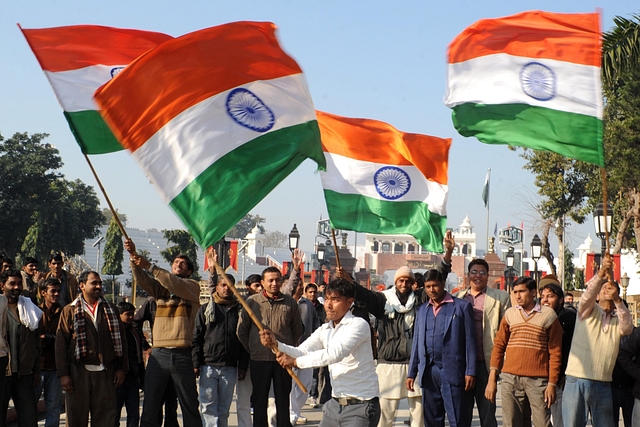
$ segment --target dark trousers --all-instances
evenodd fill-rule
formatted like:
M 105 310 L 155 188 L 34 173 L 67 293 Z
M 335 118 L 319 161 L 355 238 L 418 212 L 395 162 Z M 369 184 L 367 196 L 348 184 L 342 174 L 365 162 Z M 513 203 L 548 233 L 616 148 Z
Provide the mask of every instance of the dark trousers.
M 167 385 L 164 398 L 163 399 L 162 405 L 159 406 L 158 411 L 158 426 L 163 425 L 163 418 L 164 420 L 164 427 L 180 427 L 177 418 L 177 397 L 173 383 L 174 382 L 169 382 Z M 163 414 L 163 405 L 164 407 L 164 417 Z
M 318 381 L 319 369 L 321 368 L 314 368 L 313 371 L 312 377 L 312 381 L 311 385 L 309 389 L 309 397 L 316 398 L 318 398 L 319 394 L 318 393 Z
M 34 391 L 35 390 L 34 379 L 32 375 L 20 376 L 17 373 L 12 375 L 4 377 L 4 387 L 2 409 L 0 416 L 2 419 L 0 425 L 5 425 L 9 400 L 13 399 L 15 409 L 18 415 L 18 427 L 33 427 L 37 426 L 37 413 L 35 396 Z M 7 359 L 5 356 L 3 364 L 6 370 Z M 0 371 L 3 377 L 5 371 Z
M 322 410 L 323 414 L 319 427 L 377 427 L 381 413 L 380 405 L 378 397 L 367 402 L 342 406 L 333 398 L 324 405 Z
M 65 393 L 66 411 L 66 422 L 68 427 L 87 427 L 90 413 L 91 413 L 91 427 L 113 427 L 116 422 L 116 388 L 114 384 L 115 368 L 96 372 L 89 371 L 82 365 L 71 364 L 69 368 L 74 393 Z
M 286 370 L 276 362 L 257 361 L 251 360 L 250 370 L 253 387 L 252 401 L 254 410 L 253 421 L 254 427 L 269 427 L 267 414 L 269 390 L 272 380 L 275 398 L 277 427 L 291 427 L 289 411 L 289 397 L 292 386 L 292 379 Z
M 145 396 L 140 427 L 159 427 L 158 409 L 163 403 L 168 384 L 173 383 L 182 411 L 184 425 L 190 427 L 202 427 L 202 421 L 198 409 L 198 397 L 196 389 L 196 381 L 191 356 L 191 348 L 170 349 L 162 348 L 154 348 L 148 360 L 145 377 Z
M 445 425 L 444 419 L 445 411 L 451 427 L 470 427 L 472 419 L 473 409 L 473 391 L 464 391 L 464 385 L 456 386 L 449 383 L 443 373 L 442 369 L 433 364 L 426 368 L 422 380 L 422 399 L 425 425 L 429 427 L 440 427 Z
M 117 412 L 115 426 L 118 427 L 120 424 L 120 416 L 123 405 L 126 407 L 127 419 L 126 423 L 127 427 L 138 427 L 139 425 L 140 382 L 138 378 L 130 375 L 127 375 L 123 384 L 116 389 L 116 414 Z
M 476 361 L 476 381 L 474 391 L 474 396 L 480 419 L 480 423 L 482 427 L 497 427 L 496 412 L 496 404 L 488 400 L 485 396 L 485 391 L 488 381 L 489 373 L 488 373 L 485 361 Z
M 635 399 L 631 390 L 633 389 L 617 387 L 612 385 L 613 411 L 614 423 L 615 427 L 619 425 L 619 420 L 620 410 L 621 408 L 625 427 L 632 427 L 632 416 Z
M 324 367 L 319 368 L 318 380 L 319 396 L 319 403 L 323 404 L 332 398 L 332 387 L 331 383 L 330 374 L 327 366 L 322 366 Z

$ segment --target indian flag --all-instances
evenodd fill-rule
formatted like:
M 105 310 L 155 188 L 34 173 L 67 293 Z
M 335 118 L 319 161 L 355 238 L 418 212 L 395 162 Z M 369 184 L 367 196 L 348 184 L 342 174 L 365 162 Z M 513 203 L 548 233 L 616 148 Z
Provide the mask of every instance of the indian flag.
M 448 190 L 448 156 L 451 140 L 424 135 L 400 132 L 389 124 L 374 120 L 342 117 L 317 111 L 327 169 L 321 175 L 327 207 L 332 227 L 376 234 L 408 234 L 414 236 L 422 247 L 433 252 L 443 252 L 442 244 L 446 227 L 446 205 Z
M 95 90 L 113 78 L 134 59 L 172 37 L 162 33 L 88 25 L 79 25 L 40 29 L 21 29 L 23 33 L 52 87 L 76 140 L 85 154 L 100 154 L 118 151 L 123 149 L 101 117 L 93 97 Z
M 474 136 L 482 142 L 492 144 L 506 144 L 550 151 L 604 167 L 602 140 L 602 100 L 600 75 L 601 47 L 600 14 L 561 14 L 532 11 L 502 18 L 481 20 L 466 29 L 451 42 L 448 53 L 448 83 L 445 104 L 453 110 L 453 122 L 460 135 Z
M 281 49 L 275 35 L 275 25 L 271 23 L 237 22 L 197 31 L 166 42 L 133 62 L 114 79 L 94 93 L 105 119 L 123 146 L 127 148 L 159 192 L 164 201 L 172 207 L 200 245 L 206 248 L 216 242 L 279 183 L 307 158 L 315 160 L 322 169 L 325 165 L 314 106 L 302 71 L 296 62 Z

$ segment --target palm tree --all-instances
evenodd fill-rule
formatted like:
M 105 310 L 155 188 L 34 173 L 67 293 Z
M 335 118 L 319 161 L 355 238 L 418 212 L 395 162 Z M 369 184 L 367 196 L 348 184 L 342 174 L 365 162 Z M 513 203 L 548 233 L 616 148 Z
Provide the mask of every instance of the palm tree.
M 617 86 L 617 76 L 621 73 L 631 71 L 631 69 L 640 67 L 640 14 L 633 14 L 631 19 L 619 16 L 614 17 L 615 27 L 603 34 L 602 61 L 602 69 L 603 81 L 606 86 L 613 87 Z

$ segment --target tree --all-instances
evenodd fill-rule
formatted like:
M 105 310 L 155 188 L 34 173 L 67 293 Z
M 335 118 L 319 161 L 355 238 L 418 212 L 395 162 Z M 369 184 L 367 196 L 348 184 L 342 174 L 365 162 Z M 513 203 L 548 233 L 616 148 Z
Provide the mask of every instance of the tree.
M 33 223 L 31 214 L 38 211 L 47 195 L 47 191 L 53 182 L 62 177 L 57 171 L 62 165 L 62 161 L 58 154 L 58 150 L 52 146 L 41 142 L 48 134 L 34 134 L 30 136 L 25 133 L 16 133 L 12 138 L 5 140 L 0 134 L 0 202 L 0 244 L 7 255 L 14 257 L 21 246 L 29 229 Z
M 103 254 L 104 262 L 101 272 L 103 274 L 112 275 L 111 283 L 113 295 L 113 300 L 115 303 L 115 297 L 118 290 L 115 281 L 115 276 L 118 275 L 123 274 L 122 265 L 124 255 L 124 251 L 122 239 L 122 233 L 119 228 L 116 221 L 112 218 L 107 231 Z
M 234 239 L 243 239 L 251 232 L 253 228 L 257 225 L 262 233 L 266 232 L 265 231 L 264 227 L 259 224 L 266 222 L 266 219 L 257 215 L 246 214 L 239 222 L 226 233 L 226 237 Z
M 640 171 L 637 167 L 640 161 L 640 78 L 640 15 L 634 15 L 632 20 L 618 16 L 614 19 L 615 27 L 603 35 L 603 89 L 606 102 L 603 119 L 604 128 L 603 133 L 605 159 L 608 175 L 607 184 L 609 197 L 614 209 L 614 223 L 615 242 L 611 252 L 619 253 L 622 248 L 631 247 L 640 248 Z M 602 200 L 602 194 L 599 184 L 594 190 L 592 196 L 593 200 Z
M 103 221 L 102 225 L 109 225 L 113 217 L 113 215 L 112 211 L 108 208 L 103 208 L 102 210 L 102 214 L 104 218 Z M 117 214 L 120 221 L 123 225 L 124 226 L 126 226 L 128 218 L 127 218 L 126 214 L 122 214 L 116 209 Z
M 192 276 L 195 280 L 200 280 L 198 260 L 197 259 L 197 251 L 198 247 L 195 241 L 189 232 L 184 230 L 174 229 L 176 230 L 163 230 L 164 237 L 168 243 L 173 243 L 175 244 L 160 252 L 161 255 L 167 262 L 172 263 L 176 256 L 182 254 L 187 255 L 194 264 L 194 270 Z
M 564 228 L 568 217 L 579 224 L 583 223 L 591 208 L 589 197 L 590 191 L 593 191 L 595 178 L 597 174 L 597 167 L 588 163 L 562 156 L 558 154 L 546 151 L 524 149 L 520 156 L 527 161 L 524 167 L 535 174 L 535 184 L 541 199 L 536 208 L 544 221 L 543 230 L 543 255 L 547 258 L 554 274 L 556 274 L 548 244 L 548 235 L 551 228 L 555 226 L 555 233 L 559 243 L 559 254 L 565 254 L 564 241 Z M 558 256 L 558 277 L 562 277 L 564 273 L 564 256 Z
M 64 252 L 68 257 L 84 252 L 84 240 L 96 236 L 102 219 L 99 209 L 99 201 L 93 189 L 80 181 L 67 181 L 57 170 L 63 165 L 56 149 L 50 145 L 42 142 L 47 134 L 36 134 L 16 133 L 13 137 L 5 141 L 0 134 L 0 224 L 0 252 L 6 252 L 8 256 L 15 257 L 34 256 L 42 261 L 52 252 Z
M 564 254 L 564 284 L 566 290 L 570 290 L 575 289 L 575 283 L 574 278 L 576 270 L 573 261 L 573 253 L 566 247 Z
M 264 246 L 268 248 L 287 249 L 289 248 L 289 244 L 288 237 L 285 233 L 278 231 L 268 231 L 264 233 L 265 235 L 265 241 Z

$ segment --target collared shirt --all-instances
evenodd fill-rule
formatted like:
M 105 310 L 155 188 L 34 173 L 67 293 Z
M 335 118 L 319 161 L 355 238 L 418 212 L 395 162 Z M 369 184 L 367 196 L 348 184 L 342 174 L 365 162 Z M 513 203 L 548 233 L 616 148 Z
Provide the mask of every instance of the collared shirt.
M 355 316 L 348 311 L 338 324 L 334 325 L 333 321 L 324 324 L 319 328 L 303 343 L 298 348 L 278 342 L 278 349 L 296 359 L 296 363 L 300 369 L 328 366 L 331 378 L 332 390 L 332 396 L 337 398 L 346 397 L 367 400 L 379 396 L 379 385 L 372 353 L 370 327 L 364 319 Z
M 81 300 L 82 300 L 84 312 L 86 317 L 92 321 L 96 330 L 99 331 L 98 327 L 97 316 L 99 308 L 100 302 L 98 301 L 94 306 L 90 305 L 82 296 Z M 106 370 L 105 366 L 101 363 L 100 365 L 84 365 L 85 369 L 92 372 L 96 372 Z
M 541 312 L 541 307 L 539 303 L 536 303 L 532 310 L 531 309 L 528 313 L 522 306 L 518 305 L 514 306 L 518 309 L 521 310 L 524 315 L 525 318 L 527 318 L 531 316 L 534 312 Z
M 474 316 L 474 321 L 476 337 L 476 361 L 485 361 L 484 352 L 484 334 L 483 327 L 486 290 L 486 286 L 484 289 L 474 296 L 469 289 L 463 298 L 472 304 Z
M 430 299 L 427 304 L 427 305 L 432 306 L 434 316 L 435 318 L 438 314 L 443 305 L 447 303 L 453 303 L 454 301 L 452 295 L 447 292 L 446 291 L 444 299 L 439 303 L 435 303 L 434 301 Z

